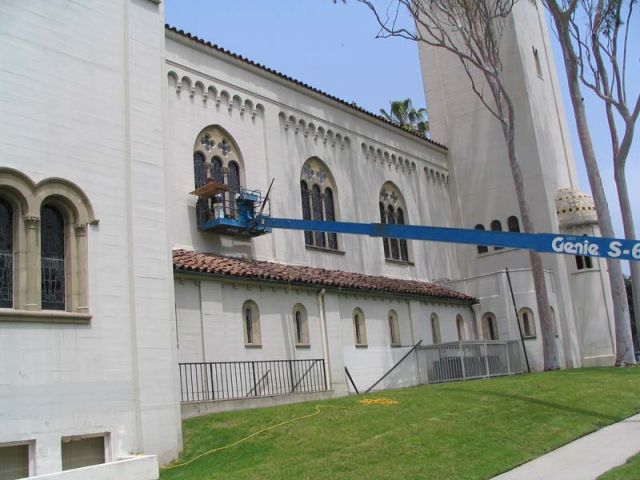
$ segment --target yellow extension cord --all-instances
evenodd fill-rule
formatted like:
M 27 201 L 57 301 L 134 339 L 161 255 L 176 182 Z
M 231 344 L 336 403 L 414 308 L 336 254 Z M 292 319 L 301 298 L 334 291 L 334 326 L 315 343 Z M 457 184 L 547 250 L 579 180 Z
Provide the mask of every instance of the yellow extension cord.
M 203 457 L 216 452 L 230 448 L 263 433 L 281 426 L 301 420 L 314 417 L 321 413 L 320 406 L 318 403 L 315 407 L 315 412 L 278 423 L 255 432 L 228 445 L 211 449 L 200 454 L 186 462 L 174 465 L 163 467 L 162 470 L 168 470 L 183 467 L 188 465 Z M 365 398 L 358 403 L 364 406 L 371 405 L 378 405 L 389 406 L 399 403 L 398 401 L 384 398 L 368 399 Z M 324 407 L 344 408 L 327 405 Z

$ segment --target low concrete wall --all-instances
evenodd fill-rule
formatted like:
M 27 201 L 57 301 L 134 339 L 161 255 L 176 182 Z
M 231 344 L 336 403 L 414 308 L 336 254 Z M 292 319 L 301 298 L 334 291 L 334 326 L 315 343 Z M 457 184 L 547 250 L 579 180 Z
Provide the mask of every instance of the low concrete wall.
M 157 457 L 154 455 L 138 456 L 130 457 L 103 464 L 31 477 L 32 480 L 100 480 L 159 480 L 159 469 Z
M 272 406 L 303 402 L 329 399 L 338 396 L 330 390 L 325 392 L 291 394 L 279 396 L 275 396 L 253 397 L 244 399 L 225 400 L 185 403 L 181 405 L 182 418 L 185 419 L 215 413 L 255 408 L 262 408 Z

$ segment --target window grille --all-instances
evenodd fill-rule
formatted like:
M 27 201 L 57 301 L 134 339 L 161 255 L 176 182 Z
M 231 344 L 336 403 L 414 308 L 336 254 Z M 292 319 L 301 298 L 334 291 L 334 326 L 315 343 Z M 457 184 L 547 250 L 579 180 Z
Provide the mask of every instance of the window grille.
M 11 206 L 6 202 L 0 199 L 0 307 L 9 308 L 13 307 L 13 212 Z
M 41 210 L 41 292 L 42 308 L 52 310 L 65 310 L 65 244 L 64 219 L 60 212 L 52 206 L 44 205 Z

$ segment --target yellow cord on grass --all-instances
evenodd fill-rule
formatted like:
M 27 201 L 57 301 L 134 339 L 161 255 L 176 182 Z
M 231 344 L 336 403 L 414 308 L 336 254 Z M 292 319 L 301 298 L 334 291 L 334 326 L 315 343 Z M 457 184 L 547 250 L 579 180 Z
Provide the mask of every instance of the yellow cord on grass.
M 316 416 L 320 413 L 320 405 L 317 404 L 313 413 L 293 418 L 265 428 L 253 433 L 230 444 L 224 446 L 211 449 L 200 454 L 186 462 L 161 468 L 163 470 L 168 470 L 186 466 L 207 455 L 230 448 L 263 433 L 287 424 Z M 398 401 L 383 398 L 373 399 L 368 399 L 359 400 L 360 405 L 370 405 L 377 404 L 387 406 L 399 403 Z M 343 407 L 337 407 L 330 405 L 325 405 L 324 407 L 345 408 Z

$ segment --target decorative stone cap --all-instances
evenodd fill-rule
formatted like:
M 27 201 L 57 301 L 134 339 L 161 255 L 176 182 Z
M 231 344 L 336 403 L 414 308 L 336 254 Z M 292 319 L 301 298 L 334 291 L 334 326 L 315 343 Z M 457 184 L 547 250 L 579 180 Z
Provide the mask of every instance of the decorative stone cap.
M 589 225 L 597 223 L 597 216 L 593 199 L 592 197 L 578 190 L 570 188 L 563 188 L 558 190 L 555 200 L 556 210 L 558 216 L 560 228 L 565 228 L 585 225 Z

